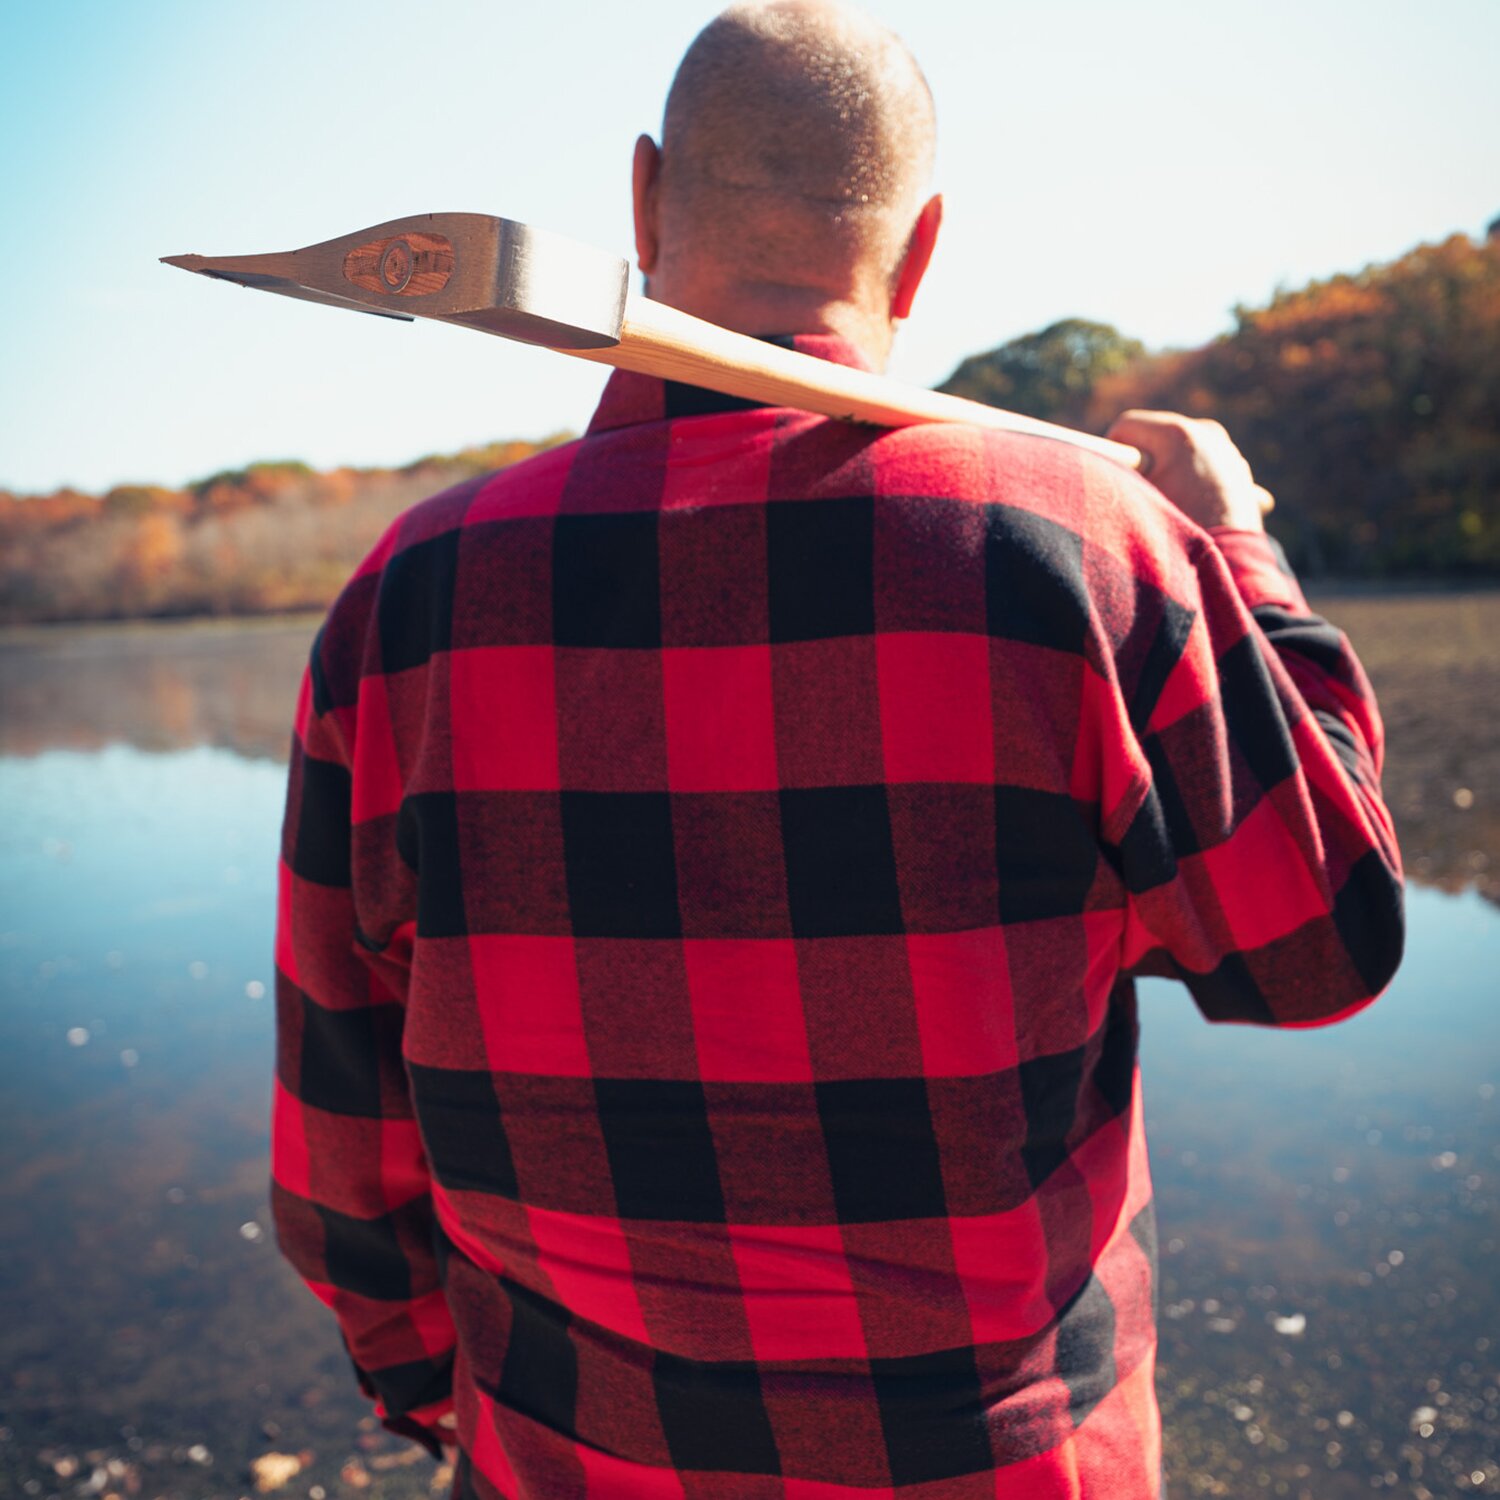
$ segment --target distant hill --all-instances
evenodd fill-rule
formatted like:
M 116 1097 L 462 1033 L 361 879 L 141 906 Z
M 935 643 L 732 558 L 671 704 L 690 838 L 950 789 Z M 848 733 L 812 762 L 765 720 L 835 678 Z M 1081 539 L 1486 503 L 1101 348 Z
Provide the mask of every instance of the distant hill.
M 1500 233 L 1479 244 L 1462 235 L 1415 249 L 1398 260 L 1277 294 L 1266 308 L 1236 308 L 1234 329 L 1196 350 L 1151 353 L 1106 325 L 1067 320 L 965 361 L 941 389 L 1101 433 L 1122 410 L 1140 406 L 1214 417 L 1224 424 L 1278 504 L 1269 522 L 1301 569 L 1314 576 L 1500 575 Z
M 534 442 L 499 442 L 447 455 L 430 455 L 399 469 L 338 469 L 322 474 L 297 461 L 264 462 L 206 477 L 181 489 L 123 484 L 98 497 L 69 489 L 27 498 L 0 491 L 0 623 L 119 619 L 161 616 L 254 614 L 324 608 L 395 517 L 417 501 L 469 477 L 507 466 L 570 437 L 564 432 Z

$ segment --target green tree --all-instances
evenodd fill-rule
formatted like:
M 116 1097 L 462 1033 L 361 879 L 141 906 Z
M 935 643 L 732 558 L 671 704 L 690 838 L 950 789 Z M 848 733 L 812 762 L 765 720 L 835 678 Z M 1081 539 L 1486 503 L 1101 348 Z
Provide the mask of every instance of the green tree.
M 967 358 L 938 389 L 1033 417 L 1075 426 L 1085 419 L 1095 387 L 1103 379 L 1126 371 L 1146 355 L 1144 345 L 1119 333 L 1113 326 L 1076 318 L 1059 321 L 1036 333 L 1024 335 L 988 352 Z

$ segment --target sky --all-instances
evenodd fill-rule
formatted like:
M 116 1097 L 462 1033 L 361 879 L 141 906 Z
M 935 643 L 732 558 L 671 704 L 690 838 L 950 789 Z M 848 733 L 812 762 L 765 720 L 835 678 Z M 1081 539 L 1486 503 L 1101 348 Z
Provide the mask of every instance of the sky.
M 259 459 L 297 458 L 318 466 L 396 464 L 482 442 L 583 428 L 605 377 L 598 367 L 438 323 L 394 323 L 217 284 L 158 264 L 166 253 L 222 255 L 292 249 L 406 214 L 460 210 L 516 218 L 630 256 L 630 152 L 639 131 L 655 132 L 675 64 L 714 6 L 671 0 L 633 7 L 588 1 L 261 0 L 255 7 L 188 0 L 0 0 L 0 219 L 11 278 L 0 338 L 0 487 L 24 493 L 140 482 L 176 484 Z M 1107 321 L 1154 347 L 1197 345 L 1232 326 L 1233 307 L 1460 232 L 1477 238 L 1500 211 L 1500 0 L 1048 0 L 1044 3 L 869 0 L 867 8 L 906 38 L 935 90 L 946 217 L 936 257 L 889 367 L 901 379 L 933 385 L 965 357 L 1069 315 Z

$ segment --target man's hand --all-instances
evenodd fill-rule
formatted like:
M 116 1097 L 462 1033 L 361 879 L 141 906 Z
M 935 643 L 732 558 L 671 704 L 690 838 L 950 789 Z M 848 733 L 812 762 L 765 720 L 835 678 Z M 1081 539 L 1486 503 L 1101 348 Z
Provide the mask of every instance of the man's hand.
M 1274 503 L 1268 491 L 1256 484 L 1248 464 L 1219 422 L 1159 411 L 1129 410 L 1116 420 L 1106 436 L 1139 449 L 1148 459 L 1141 472 L 1183 513 L 1204 528 L 1227 527 L 1250 531 L 1264 531 L 1262 516 Z

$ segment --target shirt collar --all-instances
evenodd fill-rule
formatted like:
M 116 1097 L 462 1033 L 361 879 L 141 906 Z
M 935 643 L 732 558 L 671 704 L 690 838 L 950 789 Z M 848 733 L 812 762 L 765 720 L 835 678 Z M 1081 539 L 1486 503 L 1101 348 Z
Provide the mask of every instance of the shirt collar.
M 610 376 L 587 430 L 589 434 L 646 422 L 765 408 L 771 403 L 752 401 L 683 383 L 616 369 Z M 873 368 L 861 349 L 839 335 L 830 333 L 761 336 L 764 341 L 813 356 L 867 371 Z

